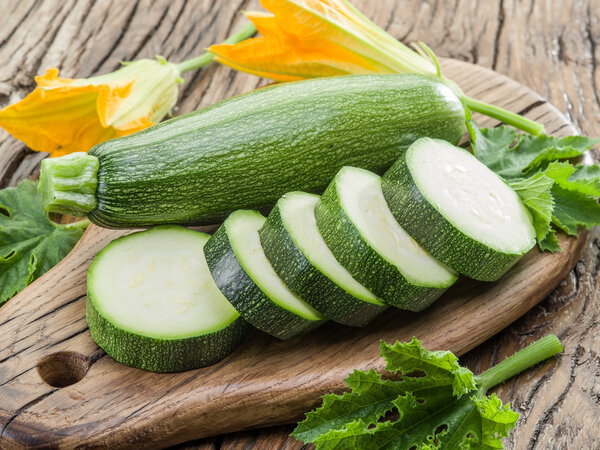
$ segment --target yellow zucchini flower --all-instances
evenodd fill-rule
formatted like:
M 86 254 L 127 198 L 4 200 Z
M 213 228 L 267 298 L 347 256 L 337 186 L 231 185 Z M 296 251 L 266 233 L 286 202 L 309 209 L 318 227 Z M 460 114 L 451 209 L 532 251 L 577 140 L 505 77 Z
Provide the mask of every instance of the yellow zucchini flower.
M 178 64 L 170 63 L 160 56 L 155 59 L 142 59 L 127 63 L 114 72 L 88 78 L 74 79 L 59 77 L 59 71 L 55 68 L 48 69 L 44 75 L 35 78 L 37 87 L 22 100 L 0 110 L 0 126 L 33 150 L 47 152 L 56 157 L 78 151 L 87 151 L 95 145 L 106 140 L 130 134 L 160 122 L 175 106 L 178 96 L 178 85 L 183 82 L 181 76 L 183 72 L 205 66 L 213 60 L 213 54 L 206 53 L 198 57 Z M 224 42 L 237 42 L 250 36 L 257 30 L 250 24 Z
M 214 45 L 209 48 L 219 62 L 237 70 L 282 82 L 319 77 L 354 74 L 379 73 L 414 73 L 441 77 L 441 71 L 435 55 L 425 44 L 420 43 L 411 48 L 398 41 L 367 18 L 347 0 L 261 0 L 261 5 L 270 12 L 245 12 L 246 16 L 254 23 L 261 36 L 236 43 Z M 543 132 L 543 125 L 501 108 L 481 102 L 461 94 L 464 103 L 469 109 L 495 118 L 536 135 Z M 460 91 L 453 83 L 449 83 Z
M 177 85 L 181 82 L 180 73 L 176 66 L 161 59 L 156 60 L 143 59 L 130 63 L 112 73 L 85 79 L 59 78 L 57 68 L 48 69 L 45 75 L 36 78 L 37 87 L 21 101 L 0 110 L 0 126 L 34 150 L 50 152 L 52 156 L 59 156 L 77 151 L 87 150 L 99 142 L 133 133 L 156 123 L 168 114 L 177 101 L 178 90 Z
M 216 60 L 233 68 L 278 81 L 288 81 L 327 76 L 368 73 L 418 73 L 436 75 L 436 67 L 430 59 L 423 57 L 395 39 L 364 16 L 346 0 L 261 0 L 262 6 L 272 14 L 252 11 L 244 13 L 255 25 L 262 36 L 244 41 L 236 45 L 221 44 L 212 46 L 208 49 L 216 55 Z

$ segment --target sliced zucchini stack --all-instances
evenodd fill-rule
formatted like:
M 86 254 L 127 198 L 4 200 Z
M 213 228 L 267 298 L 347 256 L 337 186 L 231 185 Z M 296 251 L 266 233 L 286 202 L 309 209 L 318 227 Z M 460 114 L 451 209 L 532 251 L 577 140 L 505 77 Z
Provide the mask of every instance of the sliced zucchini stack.
M 315 207 L 319 200 L 319 196 L 300 192 L 293 192 L 285 195 L 278 201 L 259 233 L 263 250 L 274 269 L 289 289 L 330 319 L 343 324 L 355 326 L 364 326 L 387 308 L 375 295 L 353 278 L 351 274 L 336 260 L 318 231 L 315 216 Z
M 203 247 L 209 239 L 209 235 L 177 226 L 162 226 L 119 238 L 107 245 L 94 259 L 88 272 L 87 280 L 88 292 L 86 313 L 91 335 L 95 342 L 117 361 L 130 366 L 157 372 L 176 372 L 213 364 L 228 355 L 242 339 L 248 327 L 214 283 L 203 254 Z
M 316 221 L 321 234 L 335 257 L 352 275 L 358 281 L 387 303 L 396 307 L 413 311 L 420 311 L 428 306 L 439 297 L 444 290 L 455 282 L 457 273 L 424 251 L 398 223 L 391 214 L 381 190 L 381 177 L 363 169 L 344 167 L 336 176 L 323 195 L 316 208 Z
M 213 277 L 220 290 L 246 321 L 265 332 L 281 339 L 287 339 L 309 332 L 323 323 L 325 318 L 321 313 L 290 291 L 277 274 L 266 257 L 260 242 L 259 231 L 266 219 L 258 211 L 238 210 L 230 215 L 209 241 L 204 250 L 207 262 Z
M 464 275 L 483 281 L 496 281 L 535 244 L 535 233 L 530 216 L 515 192 L 494 173 L 467 151 L 440 140 L 422 138 L 413 143 L 406 153 L 388 170 L 383 178 L 383 193 L 396 220 L 429 253 Z

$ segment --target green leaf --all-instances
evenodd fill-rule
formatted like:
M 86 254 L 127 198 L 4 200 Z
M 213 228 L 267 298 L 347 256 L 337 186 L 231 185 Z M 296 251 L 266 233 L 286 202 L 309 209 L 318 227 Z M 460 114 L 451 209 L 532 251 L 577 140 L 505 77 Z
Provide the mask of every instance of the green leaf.
M 557 185 L 565 189 L 570 190 L 577 191 L 583 194 L 596 197 L 600 196 L 600 169 L 597 165 L 585 166 L 574 166 L 568 162 L 558 162 L 556 161 L 549 164 L 547 168 L 542 173 L 556 182 Z
M 429 351 L 424 349 L 420 341 L 413 337 L 411 342 L 397 342 L 391 345 L 381 341 L 380 346 L 381 355 L 387 363 L 386 369 L 392 372 L 400 372 L 405 374 L 415 372 L 423 372 L 424 376 L 416 379 L 428 388 L 448 385 L 452 386 L 454 395 L 459 396 L 476 388 L 472 372 L 458 364 L 458 358 L 450 351 Z
M 474 155 L 491 169 L 506 180 L 517 178 L 522 178 L 537 169 L 542 169 L 552 161 L 576 157 L 591 149 L 599 140 L 581 136 L 570 136 L 560 138 L 546 135 L 536 136 L 520 134 L 513 128 L 504 126 L 488 129 L 480 129 L 472 122 L 469 126 L 472 139 L 472 146 Z
M 378 449 L 497 448 L 497 444 L 515 424 L 519 415 L 511 411 L 509 405 L 504 405 L 494 396 L 487 398 L 482 396 L 486 393 L 478 391 L 473 375 L 469 370 L 460 366 L 455 355 L 446 351 L 426 351 L 417 339 L 413 338 L 412 342 L 392 344 L 380 343 L 381 354 L 387 363 L 387 369 L 394 374 L 393 379 L 386 379 L 372 370 L 368 372 L 354 371 L 346 381 L 352 391 L 340 395 L 330 394 L 325 396 L 323 405 L 315 411 L 308 413 L 305 421 L 300 423 L 292 435 L 305 442 L 315 442 L 317 449 Z
M 500 399 L 494 394 L 482 398 L 472 397 L 471 400 L 476 406 L 481 418 L 482 424 L 482 449 L 499 449 L 503 448 L 501 439 L 508 436 L 510 430 L 516 425 L 519 415 L 511 409 L 510 402 L 503 406 Z
M 375 423 L 394 408 L 394 402 L 401 394 L 444 387 L 456 396 L 475 390 L 476 385 L 471 371 L 460 366 L 455 355 L 446 351 L 429 352 L 423 349 L 419 340 L 413 338 L 412 342 L 389 345 L 382 341 L 380 345 L 382 357 L 386 360 L 388 370 L 393 373 L 403 373 L 401 380 L 386 380 L 373 370 L 368 372 L 354 371 L 345 381 L 351 391 L 341 395 L 329 394 L 323 397 L 323 405 L 315 411 L 308 413 L 305 420 L 299 424 L 291 435 L 305 442 L 314 442 L 317 437 L 328 430 L 342 429 L 347 423 L 360 419 Z
M 361 420 L 349 424 L 347 428 L 329 431 L 318 438 L 315 442 L 320 449 L 382 449 L 437 448 L 494 449 L 503 448 L 501 439 L 507 436 L 510 430 L 516 425 L 519 415 L 511 409 L 510 404 L 503 405 L 499 398 L 494 394 L 488 397 L 464 396 L 448 401 L 447 392 L 429 392 L 427 396 L 419 398 L 410 393 L 401 396 L 394 403 L 398 411 L 402 412 L 402 416 L 396 421 L 379 422 L 373 426 Z
M 542 242 L 550 230 L 550 225 L 554 206 L 554 202 L 551 191 L 554 184 L 554 181 L 543 173 L 539 172 L 528 178 L 510 182 L 511 187 L 515 190 L 531 214 L 538 242 Z
M 580 166 L 575 166 L 575 172 L 570 176 L 568 180 L 571 186 L 575 186 L 579 192 L 596 197 L 600 197 L 600 166 L 596 165 Z
M 430 392 L 426 395 L 418 396 L 408 393 L 398 398 L 394 403 L 401 416 L 398 420 L 379 422 L 373 425 L 360 421 L 356 421 L 343 430 L 333 430 L 319 437 L 315 442 L 318 449 L 408 449 L 412 447 L 421 448 L 478 448 L 482 440 L 481 420 L 475 405 L 467 395 L 458 399 L 451 396 L 451 391 L 448 388 Z
M 554 198 L 555 204 L 552 221 L 552 223 L 569 235 L 576 235 L 578 231 L 579 225 L 589 229 L 600 224 L 600 205 L 596 199 L 588 196 L 577 191 L 565 189 L 555 184 L 551 191 Z
M 313 442 L 320 435 L 330 430 L 343 428 L 347 423 L 363 418 L 370 422 L 375 422 L 393 409 L 393 400 L 406 391 L 406 387 L 404 384 L 382 379 L 381 375 L 372 370 L 368 372 L 355 371 L 344 381 L 353 390 L 342 395 L 330 394 L 323 396 L 323 405 L 316 410 L 308 413 L 305 420 L 299 424 L 291 435 L 304 442 Z
M 42 208 L 41 199 L 37 191 L 37 183 L 29 180 L 24 180 L 17 187 L 0 190 L 0 259 L 0 305 L 5 302 L 55 265 L 69 252 L 82 235 L 83 230 L 53 223 Z
M 539 247 L 542 251 L 555 252 L 560 251 L 561 249 L 560 245 L 559 245 L 555 230 L 551 229 L 547 234 L 544 239 L 538 242 Z
M 408 393 L 398 398 L 394 403 L 400 414 L 400 419 L 369 424 L 362 421 L 356 421 L 343 430 L 333 430 L 319 437 L 315 442 L 318 449 L 377 449 L 442 448 L 452 449 L 459 448 L 482 448 L 484 429 L 480 412 L 470 396 L 453 397 L 449 388 L 439 388 L 418 396 Z

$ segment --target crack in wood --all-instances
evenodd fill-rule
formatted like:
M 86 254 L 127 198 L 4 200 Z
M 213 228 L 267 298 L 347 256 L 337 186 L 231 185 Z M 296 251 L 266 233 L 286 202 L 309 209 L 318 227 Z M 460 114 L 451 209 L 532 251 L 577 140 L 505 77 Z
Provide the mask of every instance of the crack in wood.
M 596 75 L 597 71 L 597 66 L 596 53 L 597 45 L 592 33 L 591 28 L 592 13 L 589 5 L 588 4 L 586 17 L 587 19 L 585 25 L 585 34 L 587 39 L 589 43 L 591 55 L 591 82 L 593 87 L 592 91 L 596 102 L 596 104 L 600 106 L 600 95 L 598 92 L 599 87 L 597 81 Z
M 0 387 L 4 386 L 15 380 L 23 375 L 28 372 L 34 369 L 34 367 L 28 367 L 28 368 L 21 372 L 20 372 L 13 376 L 9 379 L 1 383 L 0 382 Z
M 547 103 L 545 100 L 539 100 L 537 101 L 532 103 L 517 112 L 517 114 L 522 115 L 526 115 L 535 109 Z M 567 126 L 569 125 L 567 124 L 563 124 L 558 130 L 562 129 Z
M 24 412 L 31 407 L 42 401 L 51 395 L 59 389 L 55 388 L 37 397 L 21 407 L 15 411 L 3 426 L 0 432 L 0 440 L 6 437 L 9 442 L 12 439 L 8 436 L 7 431 L 12 422 L 17 418 Z
M 91 72 L 92 74 L 96 74 L 100 69 L 108 60 L 113 54 L 116 49 L 122 42 L 123 38 L 130 29 L 130 25 L 135 17 L 138 7 L 140 2 L 139 1 L 135 1 L 134 7 L 133 7 L 125 20 L 125 22 L 121 28 L 119 29 L 119 33 L 113 42 L 113 44 L 108 48 L 104 57 L 100 59 L 98 63 L 94 66 Z
M 571 389 L 574 383 L 575 377 L 576 362 L 580 351 L 584 349 L 578 345 L 571 359 L 571 364 L 568 384 L 558 397 L 556 401 L 545 411 L 541 418 L 537 423 L 534 431 L 528 446 L 528 450 L 534 450 L 537 446 L 539 436 L 543 429 L 548 425 L 550 420 L 554 413 L 561 405 Z
M 140 41 L 140 44 L 134 49 L 132 54 L 129 55 L 129 60 L 136 60 L 142 51 L 151 41 L 152 36 L 156 34 L 156 29 L 168 14 L 170 5 L 163 9 L 163 11 L 156 22 L 156 25 L 148 30 L 148 31 L 143 37 Z
M 39 321 L 52 314 L 56 313 L 69 306 L 83 299 L 88 295 L 84 294 L 83 295 L 77 296 L 74 298 L 60 305 L 55 308 L 44 313 L 43 315 L 39 316 L 32 320 L 32 323 L 38 321 Z
M 500 0 L 498 10 L 497 27 L 496 32 L 494 37 L 493 48 L 493 54 L 491 67 L 494 71 L 497 69 L 501 38 L 504 24 L 505 17 L 504 6 L 504 0 Z

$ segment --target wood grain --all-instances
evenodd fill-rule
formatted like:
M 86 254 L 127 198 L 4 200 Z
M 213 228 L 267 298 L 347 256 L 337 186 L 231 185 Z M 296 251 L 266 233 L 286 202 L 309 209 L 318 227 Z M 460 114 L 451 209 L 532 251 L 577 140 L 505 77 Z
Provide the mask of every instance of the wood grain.
M 541 93 L 585 133 L 599 135 L 600 110 L 596 88 L 600 80 L 597 72 L 600 4 L 596 1 L 566 1 L 488 0 L 484 9 L 478 0 L 435 1 L 354 0 L 369 17 L 402 40 L 424 40 L 441 55 L 471 61 L 507 74 Z M 83 76 L 115 69 L 120 60 L 151 56 L 158 52 L 176 61 L 198 54 L 208 44 L 222 39 L 242 22 L 237 11 L 257 7 L 254 1 L 120 1 L 4 0 L 0 6 L 0 104 L 20 98 L 32 88 L 32 76 L 53 65 L 60 67 L 64 76 Z M 595 448 L 598 411 L 597 372 L 598 360 L 596 349 L 600 308 L 597 298 L 599 235 L 594 231 L 577 266 L 548 299 L 521 320 L 467 356 L 464 361 L 476 371 L 482 370 L 545 333 L 558 333 L 566 344 L 565 356 L 506 384 L 497 390 L 504 400 L 514 402 L 522 412 L 521 425 L 508 441 L 511 448 Z M 179 111 L 184 112 L 213 103 L 221 98 L 253 89 L 264 81 L 214 65 L 206 70 L 187 76 Z M 0 184 L 13 185 L 18 179 L 35 174 L 41 154 L 30 152 L 0 131 Z M 217 438 L 197 445 L 205 448 L 299 448 L 284 438 L 287 429 L 263 433 L 254 432 Z M 45 311 L 55 320 L 60 311 L 82 328 L 78 300 L 55 313 L 48 306 Z M 68 275 L 61 281 L 72 294 L 81 290 L 75 279 Z M 78 385 L 56 391 L 69 392 L 86 405 L 94 391 L 85 396 L 72 390 Z M 35 345 L 46 331 L 39 330 L 18 345 Z M 74 427 L 81 425 L 55 406 L 55 414 Z M 55 330 L 54 339 L 69 338 L 67 331 Z M 180 436 L 175 428 L 173 442 L 194 437 Z M 16 412 L 27 414 L 28 404 L 17 406 Z M 64 340 L 65 346 L 84 335 L 84 330 L 80 335 Z M 92 359 L 99 356 L 98 364 L 107 358 L 91 351 Z M 37 301 L 43 307 L 47 297 L 41 294 Z M 0 361 L 0 376 L 4 375 L 5 363 Z M 72 265 L 68 270 L 79 271 L 81 266 Z M 522 98 L 509 107 L 517 109 Z M 16 388 L 26 388 L 27 380 Z M 542 114 L 541 108 L 529 114 Z M 9 340 L 2 335 L 2 346 Z M 486 81 L 485 76 L 472 82 Z

